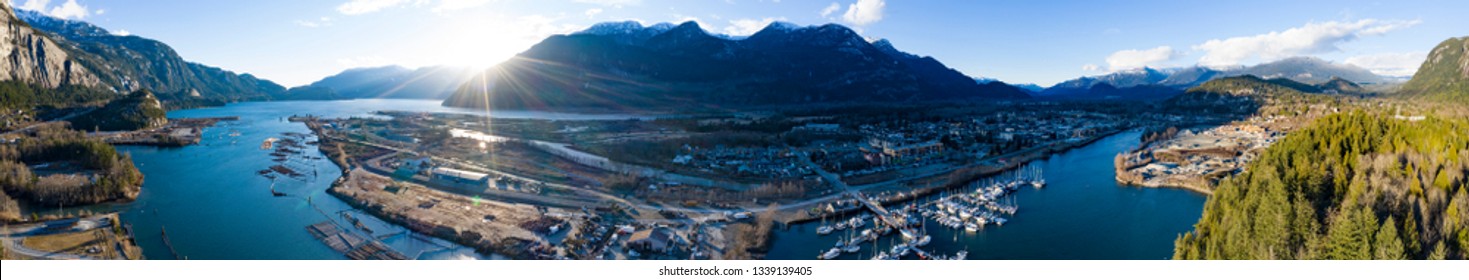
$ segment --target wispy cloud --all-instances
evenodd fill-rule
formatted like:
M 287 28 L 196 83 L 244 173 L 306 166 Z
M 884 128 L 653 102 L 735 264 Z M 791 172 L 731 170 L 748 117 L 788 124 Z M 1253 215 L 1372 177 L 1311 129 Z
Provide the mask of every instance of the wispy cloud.
M 874 23 L 882 20 L 885 8 L 885 2 L 882 0 L 858 0 L 857 2 L 849 5 L 842 18 L 846 22 L 858 26 L 863 26 Z
M 1084 71 L 1092 72 L 1096 72 L 1101 70 L 1101 67 L 1095 64 L 1086 64 L 1081 67 Z
M 1209 40 L 1201 44 L 1193 46 L 1193 49 L 1206 52 L 1200 59 L 1199 64 L 1209 66 L 1220 66 L 1237 65 L 1250 60 L 1259 60 L 1266 61 L 1295 56 L 1319 54 L 1340 51 L 1339 45 L 1356 39 L 1362 36 L 1371 36 L 1380 35 L 1395 30 L 1410 27 L 1422 22 L 1418 20 L 1406 21 L 1385 21 L 1373 19 L 1364 19 L 1353 22 L 1333 21 L 1307 24 L 1303 26 L 1258 35 Z
M 740 19 L 728 21 L 731 24 L 723 29 L 724 33 L 735 36 L 745 36 L 753 34 L 776 21 L 782 21 L 787 20 L 783 17 L 778 18 L 748 19 Z
M 1427 57 L 1427 52 L 1407 52 L 1405 53 L 1384 53 L 1355 56 L 1347 58 L 1344 63 L 1353 65 L 1367 69 L 1375 74 L 1391 76 L 1413 76 Z
M 603 12 L 603 9 L 599 8 L 593 8 L 585 11 L 584 13 L 588 18 L 592 18 L 599 14 Z
M 820 11 L 820 16 L 823 18 L 829 18 L 834 13 L 840 10 L 841 8 L 840 4 L 834 2 L 831 3 Z
M 581 3 L 594 4 L 611 7 L 617 8 L 621 8 L 627 6 L 640 5 L 642 1 L 640 0 L 575 0 L 575 2 Z
M 17 6 L 17 8 L 26 10 L 39 11 L 45 12 L 50 0 L 27 0 L 24 4 Z
M 432 12 L 439 13 L 480 7 L 495 1 L 496 0 L 441 0 L 438 4 L 432 8 Z
M 346 15 L 358 15 L 376 12 L 387 8 L 402 5 L 411 1 L 407 0 L 352 0 L 345 3 L 338 5 L 336 9 L 339 12 Z
M 1162 63 L 1176 59 L 1182 55 L 1170 46 L 1160 46 L 1155 48 L 1142 50 L 1136 49 L 1123 50 L 1115 52 L 1105 59 L 1108 64 L 1109 70 L 1115 71 L 1139 68 L 1153 66 L 1158 66 Z
M 298 25 L 303 27 L 314 28 L 323 27 L 332 25 L 332 19 L 329 17 L 322 17 L 316 20 L 297 20 L 293 22 Z

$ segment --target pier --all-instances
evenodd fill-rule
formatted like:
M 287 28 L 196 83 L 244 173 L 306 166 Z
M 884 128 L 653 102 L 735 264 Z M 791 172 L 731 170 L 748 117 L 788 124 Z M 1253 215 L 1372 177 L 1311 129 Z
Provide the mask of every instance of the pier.
M 908 222 L 900 220 L 896 217 L 892 216 L 888 210 L 880 204 L 865 197 L 858 191 L 853 190 L 848 193 L 858 200 L 864 207 L 873 212 L 883 221 L 883 226 L 893 228 L 899 231 L 905 239 L 915 238 L 920 238 L 920 233 L 916 232 L 910 227 L 902 226 Z M 929 254 L 917 246 L 909 246 L 909 249 L 922 258 L 926 259 L 929 258 Z

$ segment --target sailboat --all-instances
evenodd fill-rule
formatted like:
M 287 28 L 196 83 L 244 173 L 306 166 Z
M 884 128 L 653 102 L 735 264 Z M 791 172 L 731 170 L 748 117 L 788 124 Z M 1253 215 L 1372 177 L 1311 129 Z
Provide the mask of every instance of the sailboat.
M 822 223 L 822 225 L 816 229 L 816 232 L 820 235 L 826 235 L 832 233 L 834 229 L 833 228 L 832 226 L 826 225 L 826 221 L 824 216 L 823 218 Z

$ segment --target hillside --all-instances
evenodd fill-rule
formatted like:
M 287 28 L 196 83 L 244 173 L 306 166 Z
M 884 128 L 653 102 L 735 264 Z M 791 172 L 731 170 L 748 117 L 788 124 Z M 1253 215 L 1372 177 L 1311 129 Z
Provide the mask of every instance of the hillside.
M 1469 104 L 1469 37 L 1459 37 L 1446 40 L 1437 45 L 1430 53 L 1413 78 L 1403 85 L 1399 92 L 1405 96 L 1433 101 L 1448 101 Z
M 76 117 L 70 120 L 72 129 L 86 131 L 127 131 L 159 127 L 167 123 L 166 114 L 159 100 L 150 92 L 146 90 L 139 90 L 124 97 L 113 100 L 102 107 Z
M 870 43 L 849 28 L 834 24 L 798 27 L 785 23 L 775 23 L 746 38 L 736 39 L 709 34 L 693 21 L 674 26 L 606 28 L 603 24 L 580 33 L 552 36 L 506 62 L 486 72 L 485 78 L 467 82 L 443 104 L 448 106 L 510 108 L 676 108 L 680 110 L 817 103 L 923 102 L 931 101 L 1027 98 L 1023 90 L 1001 83 L 981 84 L 933 59 L 899 52 L 885 41 Z
M 1396 120 L 1386 115 L 1352 111 L 1323 118 L 1308 127 L 1292 133 L 1270 147 L 1242 173 L 1225 180 L 1206 203 L 1203 215 L 1192 231 L 1181 236 L 1175 242 L 1175 259 L 1466 259 L 1469 246 L 1469 176 L 1469 122 L 1431 117 L 1421 121 Z
M 1310 97 L 1306 93 L 1301 91 L 1301 84 L 1288 80 L 1266 80 L 1255 76 L 1247 75 L 1213 80 L 1189 89 L 1183 93 L 1163 101 L 1165 107 L 1175 110 L 1208 114 L 1230 114 L 1240 116 L 1254 115 L 1262 107 L 1271 103 L 1293 102 Z

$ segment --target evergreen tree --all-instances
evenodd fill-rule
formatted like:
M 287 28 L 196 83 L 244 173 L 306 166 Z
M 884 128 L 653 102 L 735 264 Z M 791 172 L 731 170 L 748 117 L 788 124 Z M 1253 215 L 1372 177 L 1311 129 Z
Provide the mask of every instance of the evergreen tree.
M 1393 217 L 1389 216 L 1386 222 L 1383 223 L 1376 233 L 1375 240 L 1373 247 L 1374 255 L 1374 259 L 1398 260 L 1406 258 L 1402 241 L 1398 235 L 1398 227 Z

